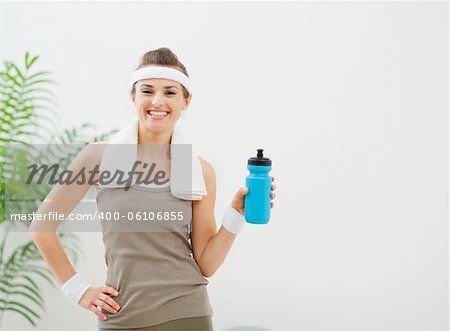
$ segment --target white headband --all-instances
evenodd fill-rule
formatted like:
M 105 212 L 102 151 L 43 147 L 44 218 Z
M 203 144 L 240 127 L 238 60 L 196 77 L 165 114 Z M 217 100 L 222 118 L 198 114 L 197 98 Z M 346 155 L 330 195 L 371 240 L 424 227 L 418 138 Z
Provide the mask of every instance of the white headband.
M 187 89 L 190 94 L 191 92 L 191 85 L 190 78 L 180 71 L 179 70 L 167 67 L 163 67 L 159 66 L 159 67 L 152 66 L 150 67 L 146 67 L 136 70 L 132 73 L 131 80 L 131 87 L 135 83 L 141 80 L 145 79 L 158 78 L 162 78 L 175 81 L 181 84 Z

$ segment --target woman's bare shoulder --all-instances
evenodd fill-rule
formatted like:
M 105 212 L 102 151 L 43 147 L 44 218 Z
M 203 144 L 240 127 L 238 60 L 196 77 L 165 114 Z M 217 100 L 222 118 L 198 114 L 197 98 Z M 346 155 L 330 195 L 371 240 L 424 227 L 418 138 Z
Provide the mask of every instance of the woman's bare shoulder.
M 214 168 L 211 163 L 210 163 L 202 157 L 198 156 L 200 163 L 202 167 L 203 175 L 205 179 L 214 178 L 215 176 L 215 172 Z
M 100 165 L 101 160 L 106 146 L 107 146 L 107 141 L 96 141 L 98 142 L 93 142 L 89 143 L 82 149 L 78 155 L 78 158 L 79 156 L 81 162 L 87 167 L 92 168 L 96 166 L 94 165 Z
M 89 143 L 91 144 L 106 144 L 109 142 L 107 141 L 98 141 L 94 142 Z

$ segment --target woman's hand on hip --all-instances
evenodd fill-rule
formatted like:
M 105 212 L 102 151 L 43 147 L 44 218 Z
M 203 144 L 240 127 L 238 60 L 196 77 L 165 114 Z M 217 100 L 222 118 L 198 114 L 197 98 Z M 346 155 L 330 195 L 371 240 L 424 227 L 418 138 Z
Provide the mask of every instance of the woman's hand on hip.
M 119 294 L 117 290 L 109 286 L 102 286 L 100 287 L 89 287 L 80 299 L 79 304 L 84 308 L 92 312 L 102 320 L 106 320 L 107 316 L 101 312 L 98 308 L 100 308 L 114 314 L 118 312 L 120 308 L 119 304 L 108 295 L 116 296 Z
M 241 187 L 235 195 L 231 204 L 232 207 L 236 210 L 242 214 L 244 214 L 244 206 L 245 196 L 248 192 L 248 188 L 246 187 Z M 273 209 L 274 205 L 273 199 L 274 200 L 276 196 L 276 186 L 274 183 L 274 178 L 272 175 L 271 194 L 270 193 L 271 201 L 271 209 L 272 207 Z

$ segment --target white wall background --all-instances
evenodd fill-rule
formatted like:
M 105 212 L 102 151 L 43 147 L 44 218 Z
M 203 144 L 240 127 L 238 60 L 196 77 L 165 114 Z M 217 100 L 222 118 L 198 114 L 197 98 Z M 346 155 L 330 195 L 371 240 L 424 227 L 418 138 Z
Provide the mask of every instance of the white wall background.
M 87 3 L 31 3 L 1 2 L 0 7 L 0 59 L 20 60 L 27 49 L 41 56 L 40 68 L 53 71 L 59 103 L 58 110 L 66 127 L 86 122 L 95 123 L 101 131 L 122 127 L 133 115 L 128 93 L 129 74 L 145 51 L 164 46 L 170 47 L 186 65 L 195 85 L 194 98 L 189 113 L 182 120 L 202 155 L 214 165 L 218 178 L 217 217 L 219 222 L 225 205 L 244 182 L 246 174 L 246 160 L 261 146 L 273 160 L 273 172 L 279 189 L 271 222 L 263 227 L 249 226 L 240 234 L 225 263 L 208 284 L 217 331 L 245 325 L 268 330 L 447 330 L 448 301 L 447 274 L 447 37 L 448 11 L 446 2 L 413 2 L 159 3 Z M 37 330 L 96 330 L 96 319 L 89 312 L 69 303 L 57 290 L 46 288 L 47 312 Z M 103 284 L 105 273 L 101 235 L 81 233 L 86 255 L 76 269 L 96 284 Z M 1 328 L 6 330 L 31 330 L 27 323 L 9 313 Z

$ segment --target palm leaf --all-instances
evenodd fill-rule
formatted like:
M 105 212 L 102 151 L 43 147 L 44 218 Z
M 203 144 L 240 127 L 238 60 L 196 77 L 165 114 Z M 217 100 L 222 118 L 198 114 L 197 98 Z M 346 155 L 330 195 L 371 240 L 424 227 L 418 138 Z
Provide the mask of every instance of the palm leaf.
M 34 243 L 30 241 L 17 246 L 5 257 L 7 240 L 11 234 L 8 230 L 11 225 L 7 220 L 5 205 L 6 198 L 14 203 L 15 212 L 29 214 L 37 209 L 51 189 L 51 185 L 45 180 L 40 184 L 33 182 L 23 185 L 27 176 L 24 166 L 31 164 L 60 164 L 60 172 L 67 168 L 73 159 L 88 142 L 105 140 L 118 130 L 114 130 L 95 136 L 95 127 L 87 123 L 60 131 L 60 119 L 55 110 L 57 104 L 55 94 L 50 87 L 55 83 L 50 77 L 50 72 L 43 70 L 34 70 L 39 58 L 26 52 L 22 66 L 10 61 L 4 61 L 4 67 L 0 72 L 0 194 L 1 198 L 0 209 L 0 325 L 5 312 L 17 313 L 35 327 L 45 307 L 45 303 L 39 283 L 45 281 L 55 288 L 55 278 L 44 262 Z M 83 252 L 77 236 L 72 233 L 57 233 L 62 245 L 75 265 L 79 254 Z

